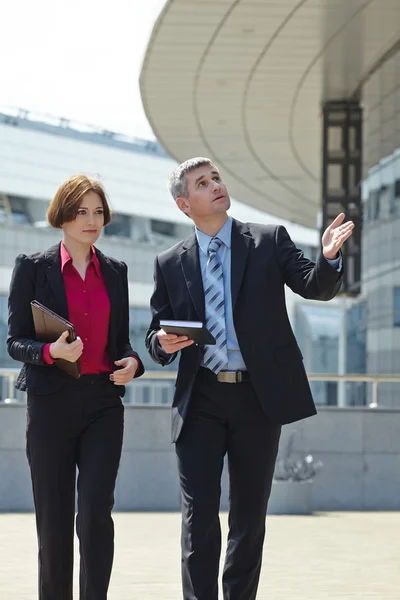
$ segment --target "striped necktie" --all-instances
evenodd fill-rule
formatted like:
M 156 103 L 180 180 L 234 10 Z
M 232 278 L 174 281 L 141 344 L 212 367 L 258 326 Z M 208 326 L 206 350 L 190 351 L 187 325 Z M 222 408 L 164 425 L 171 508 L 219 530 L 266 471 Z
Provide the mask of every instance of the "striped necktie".
M 206 345 L 204 348 L 203 365 L 218 375 L 219 370 L 227 370 L 228 362 L 226 334 L 225 315 L 224 288 L 222 264 L 217 254 L 217 252 L 223 242 L 218 238 L 212 238 L 208 247 L 208 260 L 206 270 L 205 306 L 206 318 L 206 327 L 212 334 L 216 341 L 216 345 Z

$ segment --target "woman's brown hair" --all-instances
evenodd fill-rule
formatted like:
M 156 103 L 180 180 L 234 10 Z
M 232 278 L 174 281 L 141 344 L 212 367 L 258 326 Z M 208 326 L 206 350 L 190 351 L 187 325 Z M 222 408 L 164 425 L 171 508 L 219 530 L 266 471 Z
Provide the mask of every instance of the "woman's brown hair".
M 104 211 L 104 226 L 108 224 L 111 220 L 111 213 L 104 189 L 99 181 L 95 179 L 81 174 L 77 174 L 69 178 L 61 185 L 50 203 L 47 214 L 47 218 L 50 225 L 55 228 L 60 228 L 65 223 L 74 221 L 81 204 L 83 196 L 88 192 L 92 191 L 98 194 L 101 199 Z

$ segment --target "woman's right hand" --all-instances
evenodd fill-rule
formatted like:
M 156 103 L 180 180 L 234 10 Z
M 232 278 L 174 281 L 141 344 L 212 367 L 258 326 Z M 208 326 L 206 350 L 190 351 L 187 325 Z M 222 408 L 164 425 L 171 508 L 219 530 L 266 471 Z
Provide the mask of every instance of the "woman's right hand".
M 61 335 L 55 342 L 51 344 L 49 350 L 51 358 L 55 360 L 59 359 L 63 359 L 72 362 L 76 362 L 82 354 L 83 350 L 83 344 L 79 336 L 74 342 L 70 343 L 66 341 L 69 335 L 69 331 L 64 331 Z

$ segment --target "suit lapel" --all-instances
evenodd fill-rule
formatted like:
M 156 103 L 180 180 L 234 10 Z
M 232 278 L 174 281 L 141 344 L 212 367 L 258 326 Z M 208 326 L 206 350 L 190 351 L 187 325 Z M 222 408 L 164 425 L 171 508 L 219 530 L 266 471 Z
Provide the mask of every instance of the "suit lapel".
M 199 256 L 199 250 L 196 237 L 195 235 L 186 242 L 185 242 L 182 253 L 180 255 L 181 263 L 187 287 L 194 306 L 198 315 L 199 321 L 205 321 L 205 312 L 204 291 L 201 272 Z
M 249 230 L 246 224 L 240 222 L 233 219 L 232 223 L 231 246 L 231 286 L 232 310 L 234 311 L 239 292 L 242 282 L 250 248 L 250 243 L 252 238 Z
M 119 295 L 120 291 L 119 284 L 119 275 L 109 259 L 100 251 L 96 247 L 96 254 L 100 263 L 102 273 L 104 278 L 104 282 L 107 290 L 110 302 L 110 314 L 109 331 L 116 331 L 117 312 L 117 308 L 119 304 Z
M 60 244 L 57 245 L 50 248 L 45 252 L 45 258 L 47 262 L 47 266 L 45 268 L 45 273 L 56 300 L 57 311 L 59 315 L 68 320 L 69 316 L 68 311 L 68 307 L 64 283 L 61 271 L 60 250 Z

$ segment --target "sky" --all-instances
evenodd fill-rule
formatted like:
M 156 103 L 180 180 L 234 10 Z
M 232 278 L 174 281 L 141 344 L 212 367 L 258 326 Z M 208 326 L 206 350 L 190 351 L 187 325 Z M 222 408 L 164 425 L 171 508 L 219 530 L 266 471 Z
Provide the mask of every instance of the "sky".
M 0 112 L 18 108 L 55 117 L 61 117 L 131 136 L 155 140 L 154 135 L 143 110 L 138 81 L 142 62 L 153 26 L 166 0 L 111 0 L 102 3 L 96 0 L 3 0 L 1 9 L 2 27 L 0 38 Z
M 101 3 L 97 0 L 13 0 L 6 0 L 2 5 L 2 30 L 0 38 L 0 111 L 12 107 L 22 108 L 55 116 L 60 116 L 125 134 L 152 139 L 154 136 L 143 111 L 138 82 L 142 60 L 152 28 L 165 0 L 117 0 Z

